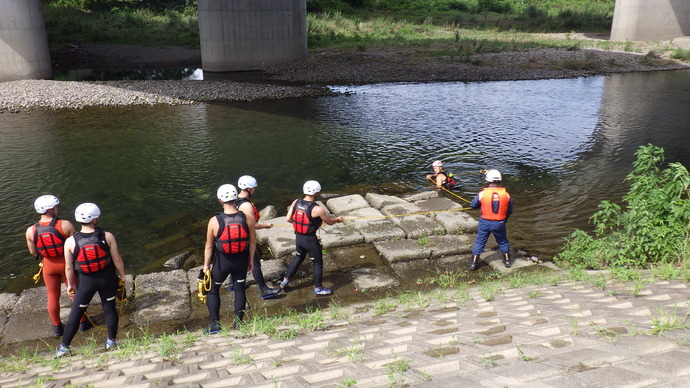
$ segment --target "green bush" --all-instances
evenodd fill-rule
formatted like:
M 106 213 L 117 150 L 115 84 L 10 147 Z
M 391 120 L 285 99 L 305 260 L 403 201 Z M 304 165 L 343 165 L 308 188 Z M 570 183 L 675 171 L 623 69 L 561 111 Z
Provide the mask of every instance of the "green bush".
M 554 258 L 557 262 L 576 267 L 594 269 L 623 266 L 628 267 L 646 268 L 658 263 L 673 263 L 690 260 L 690 173 L 681 163 L 670 163 L 664 170 L 660 167 L 664 160 L 664 152 L 662 148 L 649 144 L 638 149 L 632 170 L 627 177 L 630 187 L 628 192 L 623 198 L 625 209 L 608 201 L 601 201 L 598 211 L 589 219 L 594 225 L 594 237 L 580 230 L 576 230 L 568 237 L 563 251 Z

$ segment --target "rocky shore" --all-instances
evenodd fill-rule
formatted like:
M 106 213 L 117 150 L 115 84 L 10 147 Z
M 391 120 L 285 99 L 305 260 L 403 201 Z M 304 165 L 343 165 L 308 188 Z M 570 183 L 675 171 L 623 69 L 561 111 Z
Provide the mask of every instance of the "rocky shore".
M 233 80 L 175 81 L 111 81 L 89 82 L 37 80 L 0 83 L 0 112 L 17 112 L 35 109 L 76 109 L 92 106 L 142 105 L 161 104 L 189 104 L 218 101 L 237 101 L 322 96 L 334 93 L 323 85 L 345 85 L 390 82 L 472 82 L 571 78 L 618 73 L 685 69 L 690 68 L 689 64 L 654 54 L 654 46 L 645 54 L 640 53 L 585 49 L 540 49 L 477 54 L 467 57 L 431 57 L 400 50 L 376 50 L 354 51 L 324 50 L 311 52 L 307 57 L 293 62 L 268 68 L 262 72 L 233 74 Z M 92 45 L 51 52 L 57 70 L 88 68 L 126 69 L 187 67 L 193 68 L 201 66 L 199 50 L 178 48 L 148 48 L 133 46 Z
M 434 276 L 438 270 L 454 272 L 467 267 L 471 257 L 471 246 L 479 222 L 464 211 L 462 204 L 440 196 L 435 190 L 400 198 L 395 196 L 376 194 L 336 196 L 321 204 L 333 214 L 346 217 L 344 223 L 325 227 L 318 233 L 326 253 L 324 257 L 324 284 L 335 291 L 340 302 L 361 294 L 412 286 L 424 276 Z M 150 324 L 161 325 L 163 329 L 200 326 L 208 319 L 206 308 L 196 299 L 197 279 L 201 266 L 190 267 L 183 262 L 198 263 L 198 252 L 187 249 L 164 264 L 173 270 L 129 276 L 126 285 L 130 302 L 119 307 L 125 312 L 121 321 L 123 329 L 145 326 Z M 0 292 L 0 344 L 10 344 L 50 337 L 52 333 L 46 322 L 46 295 L 43 286 L 25 290 L 20 295 Z M 276 226 L 257 231 L 257 241 L 268 248 L 271 256 L 263 256 L 262 267 L 265 280 L 278 283 L 294 253 L 294 231 L 285 222 L 285 215 L 278 215 L 274 206 L 269 206 L 261 211 L 261 219 Z M 249 305 L 277 309 L 289 307 L 296 308 L 312 299 L 310 265 L 303 265 L 291 283 L 289 292 L 269 301 L 262 300 L 253 286 L 248 293 Z M 481 257 L 483 262 L 478 273 L 494 271 L 499 273 L 512 272 L 525 267 L 538 267 L 545 271 L 557 269 L 552 263 L 543 263 L 521 251 L 512 252 L 513 267 L 504 268 L 493 237 Z M 99 300 L 95 296 L 88 314 L 103 323 Z M 231 306 L 232 293 L 222 292 L 224 312 Z M 66 307 L 72 303 L 63 292 L 61 304 Z M 69 309 L 64 307 L 61 312 L 65 319 Z M 249 285 L 254 283 L 252 276 L 248 276 Z M 32 327 L 27 331 L 27 321 Z

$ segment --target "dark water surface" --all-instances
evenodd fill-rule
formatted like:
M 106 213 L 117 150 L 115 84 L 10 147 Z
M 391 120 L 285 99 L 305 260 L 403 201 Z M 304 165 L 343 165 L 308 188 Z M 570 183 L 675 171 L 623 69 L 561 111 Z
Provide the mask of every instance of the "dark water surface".
M 587 221 L 601 199 L 619 200 L 627 188 L 624 180 L 639 145 L 650 143 L 665 147 L 667 160 L 690 165 L 690 71 L 678 71 L 558 80 L 469 83 L 395 84 L 335 88 L 355 93 L 336 97 L 228 104 L 83 109 L 74 111 L 0 114 L 0 291 L 16 291 L 32 286 L 30 278 L 36 267 L 26 249 L 23 235 L 25 228 L 38 218 L 31 205 L 36 197 L 50 192 L 62 199 L 62 217 L 73 221 L 73 209 L 81 202 L 95 202 L 102 208 L 101 225 L 115 234 L 130 273 L 158 270 L 164 252 L 154 244 L 183 233 L 199 248 L 206 219 L 219 210 L 214 192 L 221 183 L 235 183 L 239 175 L 250 174 L 257 178 L 260 186 L 254 201 L 261 207 L 272 203 L 281 210 L 300 194 L 303 181 L 310 179 L 320 180 L 325 192 L 402 194 L 429 189 L 424 179 L 434 159 L 443 159 L 450 172 L 466 173 L 494 167 L 504 173 L 504 182 L 515 199 L 515 213 L 508 225 L 512 246 L 547 258 L 556 254 L 565 236 L 576 228 L 589 228 Z M 469 199 L 483 186 L 480 175 L 463 175 L 464 197 Z

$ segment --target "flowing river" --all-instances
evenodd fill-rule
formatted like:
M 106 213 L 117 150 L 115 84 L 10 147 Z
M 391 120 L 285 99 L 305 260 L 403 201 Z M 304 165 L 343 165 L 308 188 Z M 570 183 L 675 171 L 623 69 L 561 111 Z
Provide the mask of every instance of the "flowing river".
M 160 242 L 186 235 L 201 249 L 200 236 L 208 218 L 220 210 L 214 195 L 220 183 L 234 183 L 245 173 L 255 176 L 260 184 L 253 200 L 258 206 L 275 205 L 281 215 L 291 200 L 301 195 L 302 182 L 316 178 L 327 192 L 350 194 L 372 192 L 397 195 L 430 189 L 424 175 L 431 172 L 431 161 L 443 159 L 447 170 L 459 175 L 464 186 L 459 194 L 469 200 L 483 185 L 479 170 L 495 167 L 504 174 L 504 182 L 515 201 L 515 212 L 508 226 L 512 246 L 548 259 L 558 252 L 565 236 L 577 228 L 589 230 L 588 220 L 602 198 L 618 202 L 627 189 L 624 181 L 639 145 L 651 143 L 665 148 L 667 160 L 690 166 L 690 71 L 625 74 L 574 79 L 473 83 L 389 84 L 333 88 L 348 93 L 336 97 L 186 106 L 95 108 L 57 112 L 39 111 L 0 115 L 0 292 L 16 292 L 33 285 L 30 279 L 37 266 L 25 247 L 24 230 L 38 218 L 32 204 L 37 195 L 53 194 L 61 198 L 61 216 L 72 221 L 74 208 L 81 202 L 96 202 L 101 208 L 100 226 L 114 233 L 130 273 L 160 270 L 161 258 L 174 252 L 162 251 Z

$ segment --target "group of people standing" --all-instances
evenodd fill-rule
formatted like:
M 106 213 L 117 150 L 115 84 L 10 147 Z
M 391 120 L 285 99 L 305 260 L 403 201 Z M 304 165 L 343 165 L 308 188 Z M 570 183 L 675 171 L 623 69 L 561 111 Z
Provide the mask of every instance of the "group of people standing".
M 343 217 L 331 218 L 315 200 L 316 194 L 322 190 L 318 181 L 311 180 L 304 183 L 303 188 L 304 198 L 293 201 L 288 210 L 287 221 L 292 224 L 296 237 L 296 254 L 289 266 L 279 288 L 270 288 L 266 285 L 261 268 L 260 256 L 256 247 L 255 229 L 272 228 L 273 224 L 267 223 L 263 224 L 259 223 L 259 211 L 249 199 L 255 192 L 258 184 L 254 177 L 246 175 L 239 178 L 238 185 L 240 192 L 231 184 L 221 185 L 217 191 L 217 198 L 224 211 L 209 220 L 206 235 L 203 272 L 210 273 L 210 288 L 206 299 L 210 321 L 205 333 L 214 334 L 221 330 L 220 318 L 220 300 L 219 289 L 229 275 L 232 283 L 231 288 L 234 292 L 234 329 L 242 321 L 246 304 L 246 275 L 250 270 L 260 290 L 261 297 L 265 299 L 275 296 L 288 287 L 289 281 L 308 254 L 312 260 L 314 277 L 314 296 L 326 296 L 332 294 L 331 290 L 323 287 L 322 282 L 323 264 L 322 247 L 316 234 L 323 222 L 329 225 L 343 221 Z
M 105 350 L 115 348 L 119 320 L 116 308 L 116 300 L 124 288 L 125 280 L 124 264 L 113 235 L 96 227 L 102 211 L 93 203 L 84 203 L 75 208 L 75 220 L 82 225 L 77 233 L 70 222 L 59 218 L 59 199 L 51 195 L 45 195 L 35 199 L 34 206 L 41 218 L 26 230 L 26 240 L 30 254 L 42 259 L 42 270 L 48 296 L 47 306 L 55 335 L 63 338 L 57 349 L 57 358 L 69 354 L 70 344 L 78 329 L 85 331 L 92 325 L 86 314 L 87 307 L 95 293 L 99 293 L 106 321 L 107 334 Z M 289 286 L 290 280 L 308 255 L 312 259 L 315 297 L 332 295 L 332 290 L 323 287 L 323 251 L 317 232 L 324 222 L 328 225 L 343 222 L 343 217 L 331 217 L 316 201 L 316 195 L 322 190 L 318 181 L 310 180 L 303 184 L 303 198 L 294 200 L 288 210 L 286 221 L 292 224 L 295 233 L 296 254 L 288 266 L 285 275 L 277 288 L 268 287 L 263 276 L 260 257 L 256 242 L 256 230 L 273 227 L 272 223 L 259 223 L 259 209 L 249 200 L 259 185 L 254 177 L 245 174 L 237 182 L 240 192 L 233 184 L 222 184 L 217 191 L 217 198 L 223 210 L 208 221 L 204 251 L 203 273 L 208 275 L 210 285 L 206 301 L 210 320 L 206 333 L 213 334 L 220 332 L 220 287 L 229 276 L 231 280 L 230 290 L 234 292 L 234 329 L 242 322 L 246 305 L 246 274 L 251 271 L 263 299 L 276 297 Z M 477 235 L 472 251 L 473 257 L 469 269 L 476 270 L 488 237 L 493 234 L 504 257 L 505 267 L 511 266 L 506 228 L 506 223 L 513 210 L 512 198 L 501 185 L 502 175 L 496 170 L 488 170 L 485 175 L 487 186 L 473 198 L 469 207 L 481 210 Z M 439 187 L 447 188 L 457 183 L 448 172 L 444 172 L 442 161 L 434 161 L 434 174 L 426 176 Z M 74 301 L 66 325 L 60 321 L 60 291 L 63 281 Z
M 84 203 L 75 208 L 75 220 L 82 225 L 77 233 L 70 222 L 59 218 L 59 199 L 52 195 L 45 195 L 35 199 L 34 206 L 37 212 L 41 215 L 39 221 L 28 228 L 25 235 L 28 248 L 30 253 L 42 259 L 41 266 L 48 296 L 47 306 L 55 335 L 63 338 L 57 349 L 57 358 L 69 354 L 71 342 L 79 329 L 84 331 L 93 326 L 86 313 L 87 307 L 94 295 L 99 294 L 106 322 L 107 334 L 105 346 L 106 350 L 115 348 L 119 319 L 116 309 L 116 297 L 118 288 L 124 289 L 125 279 L 124 263 L 120 255 L 115 238 L 110 232 L 105 232 L 96 226 L 101 213 L 99 207 L 92 203 Z M 61 322 L 59 300 L 63 281 L 66 285 L 68 294 L 73 298 L 73 304 L 66 325 Z

